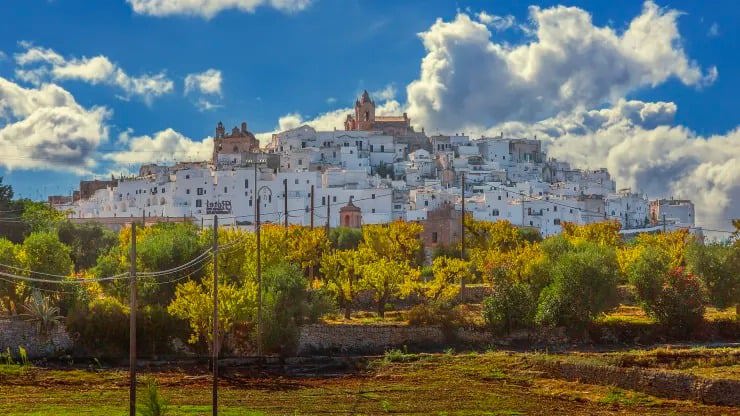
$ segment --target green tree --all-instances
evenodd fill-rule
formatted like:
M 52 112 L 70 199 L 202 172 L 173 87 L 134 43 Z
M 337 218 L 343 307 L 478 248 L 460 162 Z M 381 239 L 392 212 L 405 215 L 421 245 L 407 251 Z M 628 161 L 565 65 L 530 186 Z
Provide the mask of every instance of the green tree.
M 71 248 L 71 257 L 75 266 L 75 271 L 80 271 L 94 267 L 99 257 L 109 251 L 112 247 L 119 242 L 115 233 L 105 228 L 100 223 L 89 223 L 75 224 L 69 221 L 63 221 L 58 228 L 59 240 Z
M 0 312 L 4 311 L 14 314 L 18 312 L 18 307 L 24 300 L 21 296 L 18 290 L 18 283 L 7 277 L 0 276 Z M 0 271 L 13 274 L 20 274 L 19 270 L 13 268 L 22 266 L 19 256 L 19 247 L 14 244 L 10 241 L 4 238 L 0 238 L 0 267 Z
M 331 229 L 329 238 L 333 247 L 339 250 L 348 250 L 357 249 L 362 239 L 362 231 L 358 229 L 346 227 L 338 227 Z
M 36 202 L 28 200 L 23 200 L 23 212 L 21 216 L 22 220 L 30 227 L 31 232 L 50 232 L 55 231 L 65 218 L 65 213 L 58 211 L 46 203 L 40 202 Z
M 73 264 L 70 255 L 70 249 L 60 241 L 56 233 L 50 232 L 36 232 L 29 235 L 25 240 L 22 246 L 21 256 L 23 268 L 30 270 L 32 277 L 50 280 L 58 280 L 62 282 L 63 278 L 48 276 L 50 274 L 62 276 L 69 276 L 73 270 Z M 49 290 L 61 288 L 56 284 L 38 283 L 33 285 Z
M 686 335 L 702 321 L 705 305 L 705 294 L 700 280 L 694 275 L 686 271 L 683 266 L 675 266 L 671 255 L 664 251 L 656 249 L 648 249 L 640 252 L 628 269 L 629 282 L 634 286 L 637 297 L 646 313 L 678 335 Z
M 484 300 L 483 305 L 483 313 L 484 319 L 488 327 L 495 333 L 503 333 L 507 334 L 514 330 L 530 327 L 533 321 L 535 310 L 535 300 L 530 289 L 525 285 L 521 283 L 503 279 L 493 286 L 491 295 Z
M 707 244 L 693 243 L 687 253 L 688 261 L 688 269 L 693 273 L 699 276 L 706 287 L 711 303 L 718 308 L 724 308 L 732 306 L 740 307 L 740 246 L 727 243 L 717 243 Z
M 280 263 L 265 271 L 263 275 L 263 330 L 262 339 L 263 351 L 278 353 L 282 356 L 294 353 L 297 346 L 297 341 L 299 333 L 299 325 L 303 323 L 308 307 L 307 301 L 306 280 L 298 267 L 288 263 Z
M 551 283 L 541 292 L 535 319 L 538 323 L 568 326 L 576 328 L 582 328 L 600 314 L 616 304 L 618 272 L 616 254 L 613 248 L 583 241 L 572 250 L 562 255 L 550 265 L 550 275 Z

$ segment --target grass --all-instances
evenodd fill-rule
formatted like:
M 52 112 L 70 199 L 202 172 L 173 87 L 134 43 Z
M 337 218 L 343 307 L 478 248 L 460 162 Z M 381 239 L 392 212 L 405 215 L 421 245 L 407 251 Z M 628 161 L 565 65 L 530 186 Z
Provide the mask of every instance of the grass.
M 661 400 L 637 393 L 612 388 L 550 379 L 532 368 L 528 354 L 493 352 L 474 354 L 409 354 L 397 350 L 381 358 L 382 365 L 373 365 L 364 372 L 337 377 L 294 378 L 276 375 L 256 375 L 239 372 L 244 370 L 224 368 L 219 395 L 221 415 L 318 415 L 322 414 L 355 415 L 393 414 L 400 415 L 593 415 L 614 413 L 616 407 L 622 415 L 693 414 L 712 415 L 731 414 L 737 410 L 681 401 Z M 2 373 L 0 404 L 4 415 L 126 415 L 128 394 L 126 373 L 122 371 L 49 370 L 33 368 L 24 374 Z M 168 415 L 210 415 L 210 381 L 206 369 L 185 372 L 173 370 L 142 373 L 142 379 L 152 378 L 157 380 L 159 392 L 168 402 Z M 139 397 L 146 397 L 146 386 L 142 382 Z
M 646 315 L 641 306 L 627 305 L 619 305 L 615 310 L 600 317 L 596 321 L 597 323 L 612 324 L 626 324 L 649 325 L 657 323 L 654 319 Z M 735 319 L 736 315 L 734 307 L 723 309 L 719 309 L 712 307 L 706 307 L 704 318 L 709 322 L 728 321 Z

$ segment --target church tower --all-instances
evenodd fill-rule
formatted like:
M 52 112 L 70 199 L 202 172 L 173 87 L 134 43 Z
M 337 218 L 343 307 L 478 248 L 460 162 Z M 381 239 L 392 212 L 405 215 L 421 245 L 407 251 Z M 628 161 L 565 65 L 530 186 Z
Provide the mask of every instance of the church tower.
M 372 130 L 375 119 L 375 103 L 370 97 L 368 92 L 365 89 L 360 99 L 355 102 L 355 116 L 356 130 Z

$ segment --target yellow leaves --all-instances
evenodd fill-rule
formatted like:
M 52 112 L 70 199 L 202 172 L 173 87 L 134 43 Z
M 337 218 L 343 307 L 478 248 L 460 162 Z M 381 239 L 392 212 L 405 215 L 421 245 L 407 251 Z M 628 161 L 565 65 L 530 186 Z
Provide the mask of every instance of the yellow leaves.
M 488 250 L 492 249 L 503 251 L 509 251 L 525 243 L 517 227 L 505 220 L 501 220 L 493 222 L 487 221 L 479 221 L 466 216 L 465 224 L 467 233 L 466 236 L 466 242 L 469 249 Z
M 313 230 L 307 227 L 291 226 L 288 230 L 288 256 L 293 262 L 297 264 L 304 270 L 314 267 L 319 266 L 323 254 L 329 251 L 330 247 L 330 243 L 326 235 L 324 228 L 314 228 Z
M 488 283 L 493 283 L 500 278 L 504 278 L 511 281 L 522 282 L 532 280 L 540 264 L 545 261 L 545 255 L 538 243 L 525 243 L 509 251 L 494 250 L 477 251 L 471 259 L 476 268 L 482 273 L 484 281 Z
M 563 235 L 574 243 L 585 240 L 591 242 L 604 246 L 610 246 L 615 247 L 621 244 L 621 236 L 619 232 L 621 228 L 621 224 L 617 221 L 605 221 L 581 225 L 565 221 L 562 225 Z
M 363 227 L 363 241 L 359 247 L 368 249 L 375 253 L 380 257 L 395 261 L 403 262 L 414 263 L 417 255 L 422 248 L 422 244 L 419 237 L 423 229 L 421 225 L 417 223 L 400 221 L 401 220 L 385 225 L 367 225 Z
M 474 277 L 472 272 L 470 263 L 462 259 L 443 257 L 438 257 L 433 262 L 432 266 L 433 276 L 433 280 L 426 285 L 425 292 L 426 297 L 433 300 L 440 300 L 445 302 L 454 300 L 459 293 L 460 287 L 460 283 L 463 281 L 471 282 Z

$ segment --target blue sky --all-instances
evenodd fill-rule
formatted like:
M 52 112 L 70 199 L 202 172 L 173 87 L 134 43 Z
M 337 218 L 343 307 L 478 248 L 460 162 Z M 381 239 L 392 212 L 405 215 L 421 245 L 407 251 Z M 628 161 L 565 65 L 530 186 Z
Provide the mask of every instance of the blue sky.
M 658 15 L 681 11 L 669 19 L 677 28 L 677 36 L 668 42 L 695 68 L 694 74 L 669 69 L 667 75 L 644 69 L 627 69 L 603 80 L 594 74 L 578 75 L 583 70 L 575 56 L 573 68 L 564 65 L 557 70 L 578 88 L 585 82 L 602 83 L 608 94 L 581 91 L 572 103 L 545 105 L 534 114 L 497 110 L 495 107 L 474 115 L 468 121 L 465 112 L 443 119 L 442 115 L 456 112 L 459 103 L 475 102 L 469 90 L 490 90 L 491 100 L 511 100 L 511 106 L 531 106 L 518 90 L 507 92 L 507 85 L 468 86 L 458 92 L 418 90 L 410 100 L 406 89 L 412 82 L 423 80 L 422 60 L 432 53 L 417 34 L 432 31 L 437 20 L 459 26 L 460 36 L 467 36 L 470 26 L 457 15 L 466 14 L 475 25 L 486 24 L 491 43 L 506 49 L 545 41 L 532 31 L 538 28 L 529 6 L 552 11 L 558 5 L 573 6 L 589 16 L 595 29 L 611 28 L 618 37 L 647 9 L 643 1 L 605 2 L 557 1 L 354 1 L 354 0 L 242 0 L 244 4 L 261 4 L 249 11 L 226 7 L 207 17 L 190 11 L 153 11 L 150 0 L 111 0 L 98 3 L 85 0 L 4 1 L 0 6 L 0 77 L 22 89 L 39 89 L 45 83 L 54 83 L 71 96 L 86 117 L 94 108 L 105 108 L 105 114 L 94 121 L 102 131 L 93 140 L 95 150 L 72 168 L 73 159 L 44 161 L 46 153 L 8 155 L 13 144 L 23 146 L 15 131 L 37 131 L 27 125 L 36 120 L 28 113 L 14 112 L 1 105 L 4 98 L 0 89 L 0 129 L 21 123 L 32 130 L 6 130 L 5 164 L 0 160 L 0 173 L 18 194 L 34 198 L 69 192 L 79 179 L 133 167 L 104 157 L 132 145 L 118 137 L 128 130 L 127 137 L 155 136 L 170 128 L 177 139 L 198 142 L 211 134 L 220 119 L 230 128 L 245 119 L 254 133 L 277 129 L 281 117 L 300 113 L 300 122 L 349 106 L 361 90 L 379 91 L 390 86 L 396 93 L 383 99 L 391 104 L 387 108 L 402 111 L 408 109 L 413 119 L 439 131 L 469 131 L 479 133 L 501 129 L 511 133 L 544 131 L 544 126 L 583 111 L 617 108 L 619 100 L 674 104 L 678 109 L 658 124 L 680 128 L 688 147 L 696 145 L 689 140 L 709 140 L 715 134 L 727 139 L 713 149 L 731 146 L 727 151 L 736 156 L 738 143 L 733 133 L 740 121 L 735 98 L 740 90 L 737 52 L 740 4 L 735 1 L 660 1 Z M 51 50 L 67 62 L 102 56 L 131 79 L 158 75 L 172 83 L 166 92 L 148 95 L 131 92 L 113 82 L 54 76 L 51 61 L 20 64 L 18 56 L 34 48 Z M 451 79 L 447 89 L 500 70 L 481 64 L 470 49 L 450 51 L 456 44 L 457 26 L 439 36 L 445 36 L 441 51 L 456 56 L 454 72 L 465 79 Z M 714 153 L 690 164 L 672 162 L 660 170 L 671 192 L 691 192 L 672 183 L 709 161 L 717 169 L 738 159 L 715 160 Z M 185 77 L 212 69 L 220 71 L 220 94 L 195 90 L 185 93 Z M 605 132 L 603 125 L 588 134 L 565 133 L 563 144 L 551 147 L 562 157 L 579 162 L 568 143 L 579 139 L 596 140 Z M 719 190 L 728 198 L 727 209 L 717 216 L 735 215 L 732 206 L 740 192 L 730 184 Z M 617 175 L 626 185 L 643 189 L 642 178 L 653 173 Z M 659 133 L 650 125 L 629 125 L 630 132 L 619 139 L 631 139 L 630 135 Z M 46 67 L 35 83 L 18 75 L 18 71 Z M 594 164 L 602 162 L 612 169 L 614 142 Z M 432 110 L 427 101 L 442 95 L 441 109 Z M 38 158 L 37 163 L 11 164 L 9 160 Z M 696 188 L 717 178 L 693 178 Z M 678 66 L 669 59 L 647 65 Z M 656 184 L 644 185 L 645 192 L 658 193 Z M 207 101 L 217 107 L 205 111 L 198 103 Z M 212 3 L 239 4 L 240 0 L 214 0 Z M 492 24 L 478 14 L 500 17 Z M 54 135 L 36 140 L 62 140 Z M 202 0 L 182 2 L 198 5 Z

